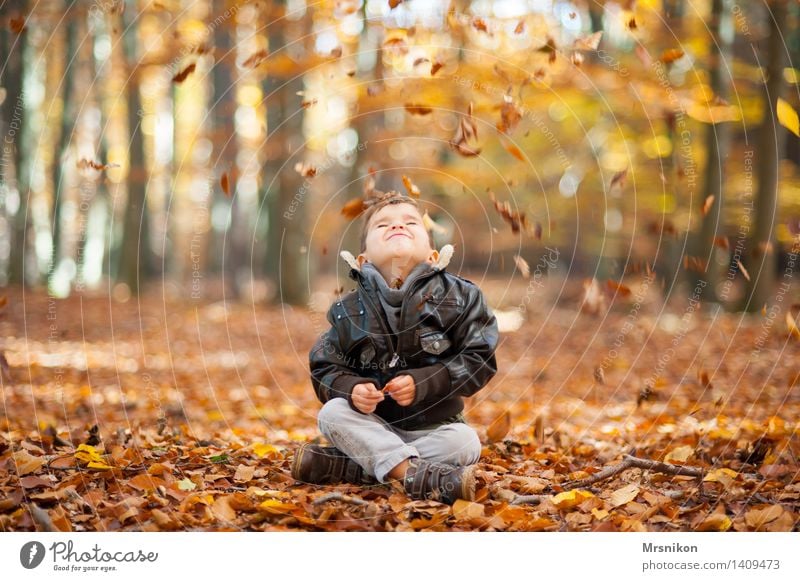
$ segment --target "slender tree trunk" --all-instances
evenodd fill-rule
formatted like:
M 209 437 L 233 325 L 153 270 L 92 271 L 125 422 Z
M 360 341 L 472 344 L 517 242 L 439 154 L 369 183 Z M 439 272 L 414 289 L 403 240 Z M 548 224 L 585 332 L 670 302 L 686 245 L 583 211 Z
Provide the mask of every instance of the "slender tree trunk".
M 62 235 L 61 214 L 64 197 L 63 178 L 66 159 L 76 121 L 76 111 L 73 87 L 78 57 L 78 29 L 79 17 L 75 0 L 66 0 L 65 4 L 66 14 L 66 45 L 65 64 L 62 77 L 62 119 L 58 143 L 55 150 L 55 158 L 53 164 L 53 184 L 54 192 L 52 222 L 53 231 L 52 240 L 52 255 L 50 268 L 48 274 L 48 282 L 52 278 L 61 257 L 62 243 Z
M 26 126 L 23 84 L 27 66 L 26 55 L 27 50 L 28 22 L 19 34 L 8 31 L 7 36 L 7 45 L 4 49 L 5 54 L 2 59 L 5 65 L 5 72 L 3 82 L 7 92 L 3 108 L 4 125 L 3 130 L 3 178 L 6 195 L 15 191 L 19 201 L 16 213 L 11 221 L 11 243 L 9 261 L 8 281 L 13 284 L 24 284 L 25 263 L 28 255 L 27 240 L 29 183 L 28 164 L 23 162 L 22 149 Z M 13 17 L 28 17 L 27 0 L 21 0 L 18 4 L 18 10 L 4 9 L 4 16 Z
M 128 196 L 123 228 L 123 236 L 117 280 L 126 284 L 132 294 L 137 294 L 148 270 L 150 249 L 148 231 L 148 214 L 146 206 L 146 173 L 143 136 L 140 125 L 142 104 L 139 91 L 137 47 L 137 35 L 138 23 L 134 22 L 138 16 L 136 2 L 130 2 L 123 14 L 123 21 L 122 29 L 124 33 L 123 46 L 130 73 L 127 80 L 129 143 L 129 151 Z
M 221 262 L 224 268 L 225 293 L 233 298 L 239 298 L 241 294 L 240 282 L 243 269 L 249 266 L 250 261 L 247 255 L 248 230 L 241 209 L 241 200 L 237 193 L 238 171 L 237 163 L 238 147 L 235 126 L 232 122 L 236 111 L 236 76 L 235 63 L 236 57 L 235 46 L 230 37 L 235 34 L 236 26 L 234 19 L 231 30 L 227 26 L 217 26 L 214 31 L 214 40 L 216 52 L 219 58 L 215 63 L 213 71 L 214 99 L 213 128 L 218 173 L 227 172 L 231 196 L 229 226 L 223 236 L 219 236 L 211 229 L 208 239 L 211 246 L 208 253 L 210 263 L 213 265 L 219 252 L 224 251 Z M 212 18 L 225 12 L 225 0 L 214 0 L 212 14 Z M 219 186 L 215 192 L 216 204 L 226 203 L 224 193 Z
M 708 299 L 716 296 L 716 287 L 728 263 L 726 259 L 724 268 L 716 259 L 715 238 L 724 234 L 723 213 L 725 197 L 724 193 L 725 161 L 728 155 L 730 143 L 730 122 L 708 124 L 706 128 L 706 146 L 708 158 L 705 170 L 705 187 L 701 196 L 700 205 L 704 203 L 708 196 L 713 196 L 714 200 L 705 216 L 701 216 L 701 230 L 699 235 L 697 256 L 708 263 L 705 272 L 699 274 L 696 283 L 706 283 L 704 294 Z M 710 86 L 716 97 L 727 101 L 730 91 L 729 67 L 733 65 L 729 60 L 734 31 L 731 10 L 731 0 L 713 0 L 710 26 L 712 38 L 709 71 Z
M 759 311 L 772 297 L 775 279 L 776 255 L 774 245 L 774 231 L 778 198 L 779 164 L 779 154 L 783 149 L 784 132 L 777 121 L 777 101 L 783 90 L 783 69 L 785 65 L 785 52 L 784 41 L 786 30 L 787 11 L 786 0 L 775 0 L 767 5 L 771 12 L 768 16 L 769 32 L 765 57 L 767 78 L 764 90 L 764 107 L 765 115 L 760 131 L 757 151 L 758 185 L 755 203 L 755 229 L 751 247 L 752 259 L 749 270 L 751 279 L 745 309 L 752 312 Z

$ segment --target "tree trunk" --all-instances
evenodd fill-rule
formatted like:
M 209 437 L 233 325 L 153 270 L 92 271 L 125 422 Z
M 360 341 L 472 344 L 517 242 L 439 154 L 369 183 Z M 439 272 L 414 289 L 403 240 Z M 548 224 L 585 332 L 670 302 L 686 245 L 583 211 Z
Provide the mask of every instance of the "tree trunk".
M 23 85 L 27 65 L 26 58 L 28 22 L 22 30 L 18 35 L 10 31 L 6 35 L 7 46 L 3 46 L 4 54 L 2 60 L 5 66 L 3 82 L 7 92 L 3 108 L 3 166 L 2 177 L 6 203 L 11 192 L 16 192 L 19 202 L 16 212 L 10 222 L 10 248 L 8 272 L 8 282 L 14 284 L 24 284 L 25 263 L 28 253 L 27 247 L 29 179 L 27 163 L 23 163 L 22 149 L 24 133 L 26 126 Z M 3 9 L 3 17 L 28 17 L 27 0 L 21 0 L 18 4 L 18 10 Z M 11 151 L 6 159 L 6 146 Z
M 146 206 L 146 172 L 144 152 L 144 140 L 140 125 L 141 101 L 139 92 L 137 46 L 136 2 L 130 2 L 123 13 L 123 46 L 129 73 L 127 81 L 129 141 L 129 168 L 127 188 L 127 203 L 124 220 L 122 245 L 120 256 L 117 280 L 126 284 L 132 294 L 138 294 L 144 278 L 148 271 L 149 259 L 148 213 Z
M 694 289 L 699 284 L 704 290 L 704 294 L 708 300 L 716 298 L 716 288 L 728 264 L 729 256 L 726 250 L 724 268 L 716 258 L 715 238 L 725 234 L 723 221 L 725 161 L 728 155 L 730 143 L 730 122 L 715 123 L 706 126 L 706 148 L 708 157 L 705 172 L 705 187 L 698 201 L 698 206 L 702 206 L 709 195 L 713 196 L 714 200 L 705 216 L 701 216 L 701 230 L 699 235 L 697 256 L 707 263 L 707 269 L 696 278 Z M 734 30 L 732 21 L 731 0 L 713 0 L 710 26 L 712 38 L 709 71 L 710 86 L 716 97 L 727 102 L 730 91 L 729 59 Z
M 764 59 L 767 64 L 767 79 L 764 90 L 764 106 L 765 116 L 760 131 L 756 156 L 758 171 L 758 186 L 755 203 L 755 230 L 750 250 L 752 258 L 749 270 L 751 279 L 745 306 L 746 310 L 752 312 L 759 311 L 772 297 L 775 280 L 776 258 L 774 243 L 774 230 L 778 198 L 779 154 L 783 149 L 784 132 L 777 121 L 777 101 L 783 90 L 783 71 L 785 60 L 784 36 L 786 31 L 787 9 L 786 0 L 776 0 L 768 4 L 769 30 L 767 52 Z
M 75 0 L 66 0 L 65 4 L 66 16 L 66 47 L 65 62 L 62 78 L 62 118 L 58 143 L 55 150 L 55 157 L 53 161 L 53 189 L 54 193 L 52 213 L 52 255 L 48 278 L 48 283 L 56 270 L 61 257 L 62 239 L 61 212 L 65 194 L 62 184 L 66 159 L 76 121 L 76 110 L 73 87 L 78 56 L 78 26 L 79 18 Z
M 268 116 L 268 143 L 267 184 L 273 184 L 267 191 L 268 223 L 268 237 L 267 260 L 268 274 L 276 284 L 275 302 L 305 305 L 308 299 L 308 238 L 306 234 L 307 192 L 301 192 L 302 176 L 293 169 L 295 163 L 302 160 L 302 155 L 296 155 L 304 142 L 303 129 L 302 97 L 296 94 L 303 90 L 303 75 L 295 75 L 287 79 L 274 79 L 265 86 Z M 286 23 L 282 28 L 295 34 L 284 36 L 284 30 L 268 31 L 270 36 L 270 53 L 287 51 L 296 62 L 302 63 L 308 56 L 306 45 L 311 21 L 308 11 L 298 23 Z M 285 41 L 289 38 L 306 39 L 306 42 L 285 46 Z M 280 87 L 275 93 L 275 83 Z
M 221 25 L 214 28 L 214 42 L 218 60 L 214 63 L 213 76 L 214 99 L 213 124 L 215 159 L 219 176 L 227 172 L 231 197 L 229 206 L 230 218 L 226 232 L 221 237 L 212 229 L 208 237 L 209 245 L 208 253 L 210 265 L 214 268 L 220 256 L 224 270 L 225 294 L 235 299 L 241 296 L 240 284 L 242 272 L 250 263 L 247 253 L 248 230 L 246 222 L 241 214 L 241 202 L 237 193 L 238 171 L 237 165 L 238 145 L 233 121 L 236 110 L 236 55 L 235 46 L 230 37 L 236 33 L 235 19 L 231 29 Z M 225 12 L 225 0 L 214 0 L 212 13 L 212 18 Z M 227 203 L 225 195 L 221 188 L 217 186 L 213 206 Z M 234 128 L 229 133 L 228 128 Z

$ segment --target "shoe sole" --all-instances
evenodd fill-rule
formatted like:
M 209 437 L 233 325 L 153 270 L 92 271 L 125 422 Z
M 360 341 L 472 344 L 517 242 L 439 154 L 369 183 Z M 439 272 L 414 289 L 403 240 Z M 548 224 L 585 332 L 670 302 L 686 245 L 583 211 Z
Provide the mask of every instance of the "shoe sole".
M 464 469 L 462 475 L 461 498 L 468 501 L 474 501 L 476 497 L 476 477 L 477 465 L 470 465 Z

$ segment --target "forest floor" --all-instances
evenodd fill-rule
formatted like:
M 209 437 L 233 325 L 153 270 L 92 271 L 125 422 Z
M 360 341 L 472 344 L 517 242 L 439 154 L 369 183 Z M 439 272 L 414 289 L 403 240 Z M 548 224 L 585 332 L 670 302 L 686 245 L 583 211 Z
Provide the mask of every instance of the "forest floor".
M 479 501 L 458 503 L 452 507 L 431 501 L 411 501 L 397 487 L 311 486 L 295 482 L 288 473 L 292 457 L 300 443 L 319 439 L 315 418 L 319 406 L 308 379 L 308 352 L 318 334 L 327 329 L 323 310 L 188 300 L 157 290 L 122 303 L 84 295 L 56 301 L 46 295 L 10 289 L 0 322 L 3 359 L 0 428 L 0 530 L 108 531 L 113 530 L 331 530 L 685 531 L 797 531 L 800 508 L 800 363 L 800 342 L 788 332 L 783 312 L 747 316 L 699 311 L 686 299 L 664 309 L 656 302 L 637 302 L 637 292 L 601 315 L 581 313 L 579 300 L 552 308 L 530 308 L 518 329 L 501 333 L 497 377 L 467 403 L 467 419 L 483 437 Z M 490 304 L 512 306 L 526 290 L 518 285 L 511 294 L 500 282 L 486 284 Z M 618 466 L 628 454 L 650 462 Z

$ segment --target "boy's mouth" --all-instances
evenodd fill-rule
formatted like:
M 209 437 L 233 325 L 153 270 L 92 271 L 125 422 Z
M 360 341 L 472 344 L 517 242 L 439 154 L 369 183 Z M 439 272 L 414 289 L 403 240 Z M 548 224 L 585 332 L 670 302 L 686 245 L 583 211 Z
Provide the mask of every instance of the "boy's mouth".
M 396 236 L 403 236 L 409 238 L 411 237 L 407 234 L 403 232 L 397 232 L 391 235 L 390 235 L 388 239 L 391 239 Z

